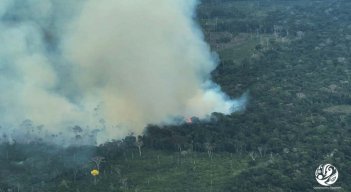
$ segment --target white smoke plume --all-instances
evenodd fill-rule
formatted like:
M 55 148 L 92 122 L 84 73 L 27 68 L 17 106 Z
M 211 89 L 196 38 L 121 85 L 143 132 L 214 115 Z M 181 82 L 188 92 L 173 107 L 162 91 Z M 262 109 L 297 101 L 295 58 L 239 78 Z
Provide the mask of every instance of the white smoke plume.
M 83 144 L 93 140 L 99 143 L 112 139 L 119 139 L 131 132 L 141 134 L 146 124 L 171 123 L 170 119 L 180 116 L 187 117 L 194 116 L 205 118 L 214 111 L 229 114 L 244 107 L 246 102 L 246 97 L 233 101 L 210 80 L 210 74 L 216 67 L 217 59 L 204 41 L 201 31 L 194 20 L 197 0 L 89 0 L 83 1 L 63 0 L 59 1 L 51 0 L 1 0 L 0 5 L 0 119 L 2 139 L 14 138 L 21 139 L 44 137 L 51 141 L 73 143 L 66 138 L 79 135 L 88 138 Z

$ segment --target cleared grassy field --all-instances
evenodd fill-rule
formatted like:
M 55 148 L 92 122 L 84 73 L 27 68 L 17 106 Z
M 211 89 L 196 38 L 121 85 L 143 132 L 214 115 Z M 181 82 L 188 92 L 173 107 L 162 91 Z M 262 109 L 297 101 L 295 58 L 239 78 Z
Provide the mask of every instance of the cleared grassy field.
M 56 189 L 58 191 L 84 191 L 88 190 L 99 191 L 124 191 L 128 192 L 141 191 L 150 192 L 197 191 L 207 191 L 211 192 L 218 191 L 223 191 L 225 186 L 231 183 L 231 179 L 238 175 L 244 170 L 259 166 L 265 166 L 268 158 L 261 158 L 256 160 L 255 166 L 250 166 L 249 162 L 253 160 L 247 155 L 238 155 L 227 153 L 214 153 L 211 159 L 206 152 L 195 152 L 185 155 L 181 155 L 177 152 L 172 153 L 161 151 L 145 150 L 141 158 L 136 151 L 132 151 L 119 159 L 111 162 L 107 160 L 103 169 L 97 180 L 97 184 L 94 186 L 93 178 L 88 176 L 81 180 L 78 180 L 75 184 L 68 180 Z

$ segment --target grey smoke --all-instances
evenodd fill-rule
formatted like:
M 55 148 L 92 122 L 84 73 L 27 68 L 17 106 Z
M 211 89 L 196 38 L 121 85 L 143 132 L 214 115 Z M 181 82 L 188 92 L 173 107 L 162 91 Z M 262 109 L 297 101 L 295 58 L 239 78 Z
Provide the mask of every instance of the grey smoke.
M 218 60 L 203 39 L 203 34 L 193 19 L 197 1 L 193 0 L 90 0 L 84 1 L 25 0 L 21 1 L 3 0 L 0 3 L 0 93 L 0 133 L 17 138 L 28 138 L 28 133 L 34 137 L 45 137 L 50 136 L 58 142 L 73 142 L 66 139 L 78 134 L 88 138 L 86 143 L 96 139 L 98 144 L 110 139 L 118 139 L 132 132 L 140 134 L 146 125 L 164 122 L 173 123 L 168 120 L 178 116 L 188 117 L 193 116 L 205 118 L 214 111 L 229 114 L 245 107 L 246 95 L 237 100 L 232 100 L 214 83 L 210 80 L 210 74 L 215 68 Z M 84 131 L 72 132 L 72 128 L 78 124 Z

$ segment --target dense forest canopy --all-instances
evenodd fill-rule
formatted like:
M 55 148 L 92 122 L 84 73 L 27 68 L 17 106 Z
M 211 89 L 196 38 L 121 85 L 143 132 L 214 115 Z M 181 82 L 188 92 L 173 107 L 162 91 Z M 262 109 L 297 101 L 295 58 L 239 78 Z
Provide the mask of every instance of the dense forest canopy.
M 218 53 L 220 60 L 219 64 L 212 74 L 212 79 L 231 97 L 235 98 L 248 92 L 249 100 L 246 110 L 228 115 L 214 113 L 206 121 L 194 117 L 187 123 L 176 125 L 148 125 L 142 135 L 131 134 L 122 140 L 113 140 L 97 147 L 77 146 L 64 149 L 54 146 L 46 146 L 39 143 L 29 145 L 4 143 L 0 147 L 1 155 L 0 190 L 43 191 L 186 191 L 272 191 L 314 191 L 313 186 L 319 186 L 315 179 L 315 170 L 321 164 L 330 163 L 336 166 L 339 172 L 339 178 L 334 185 L 341 187 L 340 191 L 350 191 L 351 167 L 351 127 L 350 63 L 351 29 L 350 18 L 351 2 L 330 0 L 320 1 L 280 1 L 276 0 L 252 1 L 226 0 L 204 0 L 198 5 L 196 18 L 212 51 Z M 94 156 L 104 157 L 96 183 L 90 173 L 95 166 L 89 159 Z

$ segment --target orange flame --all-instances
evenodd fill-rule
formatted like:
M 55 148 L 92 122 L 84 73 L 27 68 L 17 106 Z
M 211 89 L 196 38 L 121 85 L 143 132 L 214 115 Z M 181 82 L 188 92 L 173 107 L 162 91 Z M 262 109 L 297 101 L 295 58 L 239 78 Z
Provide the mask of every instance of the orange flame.
M 186 123 L 191 124 L 192 122 L 192 118 L 190 117 L 186 119 Z

